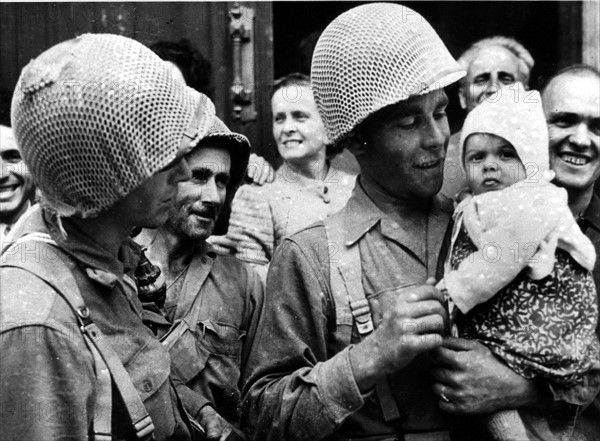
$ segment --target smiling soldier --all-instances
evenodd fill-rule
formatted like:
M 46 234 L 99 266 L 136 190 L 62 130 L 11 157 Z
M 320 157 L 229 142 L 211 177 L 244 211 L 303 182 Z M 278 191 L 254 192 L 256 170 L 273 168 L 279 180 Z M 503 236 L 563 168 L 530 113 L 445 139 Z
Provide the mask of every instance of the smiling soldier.
M 4 239 L 11 227 L 29 207 L 33 198 L 35 189 L 31 176 L 23 160 L 19 151 L 11 128 L 4 126 L 0 126 L 0 159 L 1 163 L 0 188 L 0 248 L 3 248 Z
M 192 173 L 192 180 L 180 184 L 174 205 L 164 226 L 157 230 L 144 230 L 137 240 L 148 247 L 147 256 L 160 266 L 166 278 L 167 289 L 166 302 L 161 315 L 147 313 L 147 317 L 170 350 L 174 380 L 184 406 L 206 428 L 208 440 L 225 439 L 230 432 L 239 426 L 239 403 L 243 369 L 251 348 L 263 299 L 263 289 L 258 275 L 247 265 L 230 256 L 217 255 L 206 239 L 212 234 L 220 235 L 226 232 L 227 220 L 224 214 L 244 176 L 248 162 L 250 147 L 247 138 L 230 130 L 216 117 L 207 135 L 186 157 Z

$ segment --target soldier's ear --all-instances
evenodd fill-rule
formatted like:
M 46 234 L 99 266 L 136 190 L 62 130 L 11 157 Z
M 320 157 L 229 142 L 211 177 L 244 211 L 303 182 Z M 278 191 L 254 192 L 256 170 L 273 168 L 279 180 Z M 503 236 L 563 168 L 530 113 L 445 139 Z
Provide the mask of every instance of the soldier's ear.
M 368 144 L 360 134 L 353 134 L 347 141 L 348 143 L 347 148 L 355 157 L 359 158 L 365 154 L 368 147 Z

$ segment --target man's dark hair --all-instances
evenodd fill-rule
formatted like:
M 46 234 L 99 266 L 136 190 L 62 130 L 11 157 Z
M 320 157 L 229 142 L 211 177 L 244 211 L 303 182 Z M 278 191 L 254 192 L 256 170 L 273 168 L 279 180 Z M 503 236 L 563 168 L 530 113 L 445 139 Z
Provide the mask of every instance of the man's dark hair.
M 586 64 L 574 64 L 563 68 L 550 75 L 543 83 L 543 85 L 540 89 L 541 93 L 543 93 L 554 79 L 560 76 L 567 74 L 579 76 L 590 75 L 595 77 L 600 78 L 600 71 L 594 67 Z
M 158 41 L 148 47 L 162 59 L 173 63 L 180 69 L 187 84 L 187 85 L 212 98 L 212 87 L 210 87 L 210 81 L 211 65 L 209 61 L 205 59 L 199 51 L 191 45 L 190 41 L 186 39 L 182 39 L 178 42 Z

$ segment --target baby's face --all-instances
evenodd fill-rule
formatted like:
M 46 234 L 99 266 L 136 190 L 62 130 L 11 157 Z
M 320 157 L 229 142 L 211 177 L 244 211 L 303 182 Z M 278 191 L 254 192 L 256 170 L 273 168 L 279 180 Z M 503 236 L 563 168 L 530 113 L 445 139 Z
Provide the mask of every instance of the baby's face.
M 489 134 L 476 133 L 468 137 L 465 144 L 464 161 L 469 186 L 474 195 L 500 190 L 526 178 L 525 169 L 517 153 L 512 145 L 503 138 Z

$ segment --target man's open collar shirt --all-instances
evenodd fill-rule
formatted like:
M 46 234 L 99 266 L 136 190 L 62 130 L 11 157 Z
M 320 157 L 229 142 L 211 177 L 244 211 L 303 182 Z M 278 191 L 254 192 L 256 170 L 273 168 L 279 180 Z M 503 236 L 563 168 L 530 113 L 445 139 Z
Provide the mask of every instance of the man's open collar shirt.
M 350 347 L 360 340 L 355 331 L 348 343 L 339 331 L 352 323 L 337 323 L 336 306 L 331 290 L 329 274 L 329 258 L 335 258 L 336 245 L 328 242 L 323 223 L 313 225 L 286 239 L 276 252 L 267 279 L 265 311 L 249 361 L 250 380 L 244 391 L 243 422 L 250 427 L 255 439 L 272 440 L 288 439 L 299 440 L 329 439 L 334 433 L 342 439 L 394 433 L 392 428 L 384 423 L 375 394 L 361 395 L 354 379 L 348 356 Z M 436 263 L 451 214 L 451 207 L 441 199 L 435 198 L 431 200 L 425 244 L 413 237 L 415 228 L 408 223 L 397 223 L 378 208 L 357 183 L 350 199 L 342 211 L 334 216 L 343 216 L 344 239 L 347 244 L 359 243 L 362 266 L 362 281 L 376 327 L 380 323 L 384 311 L 394 303 L 397 290 L 412 284 L 421 284 L 436 273 Z M 431 366 L 426 357 L 422 357 L 392 377 L 391 386 L 397 393 L 408 431 L 432 431 L 445 429 L 445 421 L 438 408 L 431 386 Z M 381 252 L 382 245 L 388 249 L 393 259 L 388 259 Z

